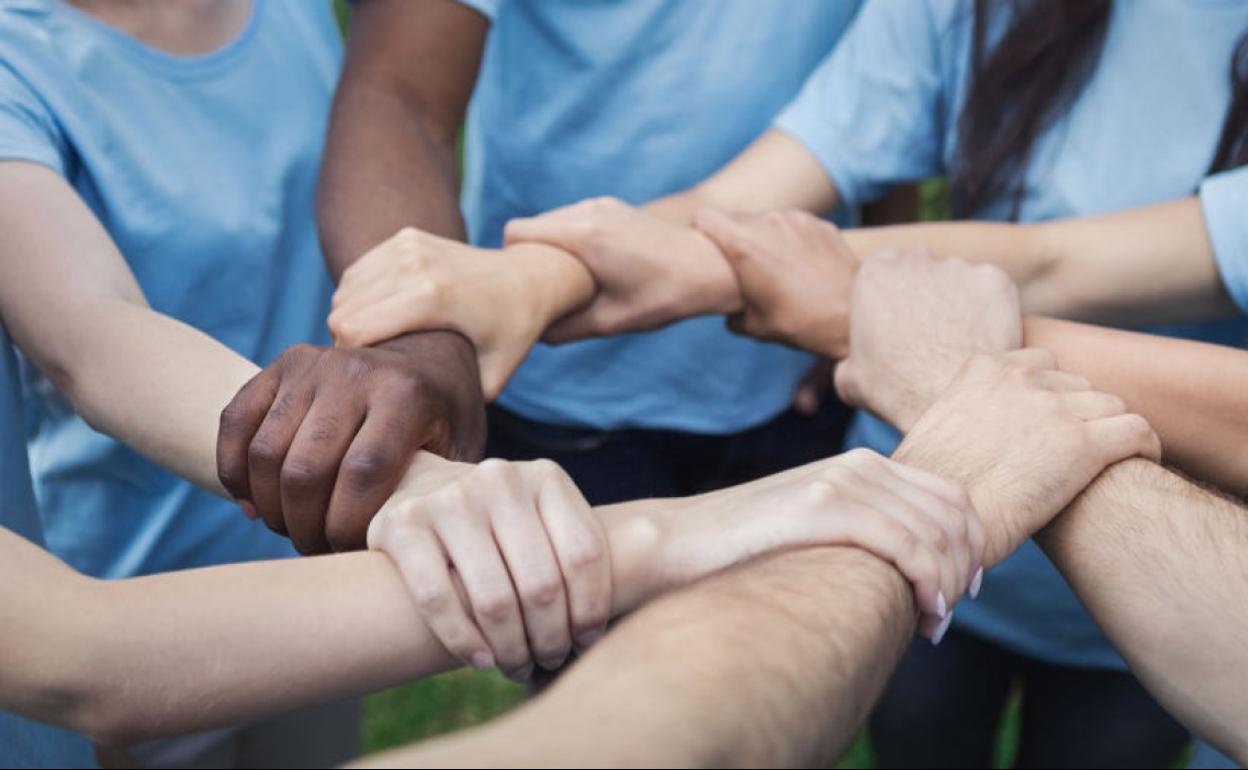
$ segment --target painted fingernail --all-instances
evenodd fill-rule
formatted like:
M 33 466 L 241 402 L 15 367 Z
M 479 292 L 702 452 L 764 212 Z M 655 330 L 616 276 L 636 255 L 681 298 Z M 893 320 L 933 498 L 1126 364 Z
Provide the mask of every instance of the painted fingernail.
M 938 593 L 937 600 L 937 614 L 943 619 L 947 619 L 948 615 L 948 605 L 942 590 Z
M 982 587 L 984 572 L 982 565 L 977 570 L 972 579 L 969 589 L 969 594 L 972 600 L 976 599 L 978 596 Z
M 494 668 L 495 664 L 493 656 L 489 652 L 483 651 L 479 651 L 471 656 L 471 665 L 476 669 L 480 671 L 488 671 Z
M 942 620 L 933 634 L 931 641 L 933 646 L 938 646 L 943 639 L 949 628 L 953 619 L 953 615 L 951 612 Z
M 592 629 L 592 630 L 581 632 L 576 635 L 575 639 L 578 646 L 583 649 L 591 646 L 601 639 L 605 634 L 605 629 Z
M 256 520 L 259 516 L 258 512 L 253 503 L 246 500 L 240 500 L 239 505 L 246 517 L 251 520 Z

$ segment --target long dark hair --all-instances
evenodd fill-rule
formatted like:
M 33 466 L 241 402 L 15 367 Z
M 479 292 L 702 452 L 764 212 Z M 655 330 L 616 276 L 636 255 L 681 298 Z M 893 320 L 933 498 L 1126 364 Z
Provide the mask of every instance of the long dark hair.
M 1023 193 L 1024 174 L 1037 138 L 1064 116 L 1079 97 L 1101 58 L 1113 0 L 975 0 L 968 97 L 958 120 L 958 148 L 951 172 L 952 212 L 955 218 L 966 218 L 1004 195 L 1011 200 L 1011 218 L 1016 220 Z M 1248 163 L 1248 31 L 1237 44 L 1231 63 L 1232 96 L 1210 172 L 1228 169 Z M 1008 26 L 990 50 L 988 41 L 1004 12 Z

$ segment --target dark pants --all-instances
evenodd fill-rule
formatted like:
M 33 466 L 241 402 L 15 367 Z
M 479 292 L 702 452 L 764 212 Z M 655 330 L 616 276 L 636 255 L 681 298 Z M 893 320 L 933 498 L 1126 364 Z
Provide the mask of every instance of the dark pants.
M 924 640 L 916 640 L 902 662 L 871 720 L 871 735 L 881 768 L 985 768 L 993 766 L 993 747 L 1003 708 L 1016 681 L 1022 684 L 1020 739 L 1015 768 L 1068 768 L 1169 767 L 1178 758 L 1189 740 L 1188 732 L 1158 705 L 1131 674 L 1117 671 L 1063 667 L 1029 659 L 967 633 L 950 631 L 937 649 Z
M 605 431 L 557 426 L 530 421 L 496 406 L 490 409 L 487 455 L 511 460 L 552 459 L 566 470 L 593 506 L 649 497 L 685 496 L 743 483 L 839 453 L 850 411 L 831 398 L 817 414 L 807 417 L 790 410 L 762 426 L 736 434 L 721 436 L 697 435 L 673 431 L 632 429 Z

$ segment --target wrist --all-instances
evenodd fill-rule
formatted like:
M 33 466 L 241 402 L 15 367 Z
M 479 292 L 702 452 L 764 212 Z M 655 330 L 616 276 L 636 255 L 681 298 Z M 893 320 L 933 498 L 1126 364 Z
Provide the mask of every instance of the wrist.
M 700 231 L 689 227 L 690 245 L 688 258 L 695 267 L 690 271 L 699 281 L 688 300 L 684 315 L 690 317 L 697 315 L 728 315 L 741 311 L 744 305 L 739 284 L 734 271 L 713 241 Z
M 660 506 L 674 501 L 645 500 L 595 508 L 594 513 L 599 517 L 606 535 L 612 570 L 613 616 L 628 612 L 644 604 L 667 589 L 662 572 L 657 566 L 663 534 L 656 515 Z
M 514 266 L 519 285 L 518 290 L 525 299 L 523 320 L 535 327 L 539 337 L 546 328 L 560 318 L 591 300 L 596 290 L 593 278 L 588 270 L 575 256 L 547 244 L 525 242 L 507 246 L 501 254 Z

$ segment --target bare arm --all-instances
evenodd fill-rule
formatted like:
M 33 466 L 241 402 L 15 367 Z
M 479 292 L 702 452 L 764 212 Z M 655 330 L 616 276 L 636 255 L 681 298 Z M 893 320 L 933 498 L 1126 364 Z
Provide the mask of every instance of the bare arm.
M 6 234 L 0 245 L 0 313 L 17 343 L 62 392 L 92 427 L 115 437 L 161 465 L 207 489 L 223 495 L 214 467 L 218 416 L 239 386 L 255 373 L 256 367 L 233 351 L 191 327 L 151 309 L 126 264 L 106 232 L 65 181 L 46 168 L 26 163 L 0 163 L 0 230 Z
M 1248 377 L 1248 354 L 1238 349 L 1041 318 L 1029 318 L 1024 321 L 1025 344 L 1054 352 L 1060 368 L 1086 376 L 1097 388 L 1120 396 L 1133 410 L 1147 418 L 1161 438 L 1167 460 L 1192 475 L 1240 495 L 1248 494 L 1248 459 L 1242 450 L 1248 440 L 1248 397 L 1242 385 Z
M 650 211 L 674 222 L 689 224 L 698 210 L 707 207 L 743 213 L 756 213 L 786 209 L 796 209 L 818 214 L 827 214 L 841 204 L 839 193 L 818 159 L 798 141 L 786 132 L 773 129 L 765 133 L 721 170 L 689 190 L 660 200 L 650 205 Z
M 542 698 L 491 725 L 437 741 L 369 758 L 367 766 L 601 766 L 813 766 L 834 759 L 849 745 L 898 661 L 914 628 L 914 604 L 904 579 L 886 563 L 851 549 L 817 549 L 788 554 L 754 563 L 651 604 L 625 621 Z
M 1238 311 L 1221 280 L 1198 197 L 1191 198 L 1099 216 L 1075 218 L 1032 224 L 977 222 L 972 221 L 905 225 L 849 231 L 845 234 L 854 251 L 865 259 L 883 248 L 925 248 L 942 257 L 960 257 L 970 261 L 992 263 L 1004 268 L 1019 285 L 1026 312 L 1093 322 L 1124 324 L 1156 324 L 1206 321 L 1235 315 Z
M 1110 468 L 1037 538 L 1140 680 L 1183 723 L 1242 763 L 1248 760 L 1248 641 L 1248 618 L 1242 610 L 1244 593 L 1248 588 L 1248 509 L 1200 489 L 1159 466 L 1137 459 Z
M 441 644 L 412 601 L 412 588 L 385 554 L 373 552 L 215 567 L 119 581 L 98 581 L 80 575 L 35 546 L 0 527 L 0 620 L 0 708 L 67 726 L 106 744 L 122 744 L 244 721 L 309 704 L 359 694 L 445 671 L 462 665 Z M 613 591 L 609 615 L 627 612 L 653 596 L 715 569 L 726 549 L 713 547 L 715 531 L 736 521 L 744 537 L 752 515 L 731 492 L 690 501 L 647 501 L 597 510 L 607 537 Z

